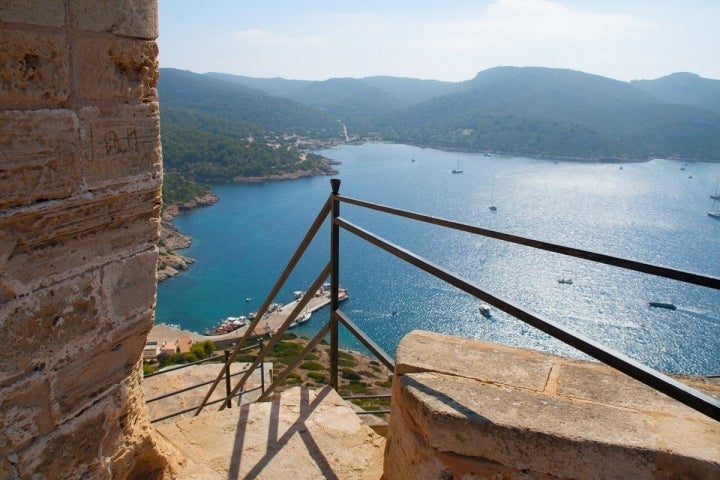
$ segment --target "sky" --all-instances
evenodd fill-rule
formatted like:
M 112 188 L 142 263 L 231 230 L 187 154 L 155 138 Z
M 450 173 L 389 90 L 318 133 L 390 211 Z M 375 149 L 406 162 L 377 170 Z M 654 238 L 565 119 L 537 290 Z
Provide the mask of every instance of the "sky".
M 691 72 L 707 78 L 720 79 L 720 0 L 322 0 L 159 0 L 159 59 L 161 68 L 178 68 L 198 73 L 219 72 L 253 77 L 316 80 L 341 77 L 359 78 L 380 75 L 459 82 L 473 78 L 479 71 L 499 66 L 539 66 L 577 70 L 623 81 L 658 78 L 676 72 Z

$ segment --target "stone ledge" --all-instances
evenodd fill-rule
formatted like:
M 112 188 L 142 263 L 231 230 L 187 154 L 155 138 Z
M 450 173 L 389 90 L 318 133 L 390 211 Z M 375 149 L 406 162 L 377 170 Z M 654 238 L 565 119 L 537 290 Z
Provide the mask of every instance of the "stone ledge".
M 603 365 L 566 359 L 543 353 L 425 332 L 408 333 L 397 349 L 396 372 L 384 473 L 388 479 L 411 478 L 496 478 L 578 478 L 591 479 L 614 478 L 720 478 L 720 424 Z M 704 391 L 720 396 L 720 385 L 706 385 Z

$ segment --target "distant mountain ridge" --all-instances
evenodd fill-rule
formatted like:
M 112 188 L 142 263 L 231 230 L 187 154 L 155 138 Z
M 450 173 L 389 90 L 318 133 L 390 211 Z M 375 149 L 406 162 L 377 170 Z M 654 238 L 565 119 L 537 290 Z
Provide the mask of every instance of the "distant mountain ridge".
M 714 111 L 720 113 L 720 81 L 701 77 L 693 73 L 679 72 L 653 80 L 634 80 L 630 84 L 669 103 L 694 106 Z
M 353 138 L 389 141 L 440 148 L 562 158 L 599 159 L 637 159 L 667 157 L 720 161 L 720 81 L 702 78 L 691 74 L 675 74 L 655 80 L 624 82 L 576 71 L 536 67 L 498 67 L 480 72 L 472 79 L 462 82 L 446 82 L 393 77 L 339 78 L 322 81 L 290 80 L 278 78 L 264 79 L 215 73 L 201 75 L 161 69 L 159 88 L 161 108 L 168 102 L 173 108 L 200 111 L 228 120 L 235 119 L 257 126 L 320 138 L 341 137 L 339 121 L 345 125 Z M 207 94 L 180 95 L 190 81 L 197 93 L 207 89 Z

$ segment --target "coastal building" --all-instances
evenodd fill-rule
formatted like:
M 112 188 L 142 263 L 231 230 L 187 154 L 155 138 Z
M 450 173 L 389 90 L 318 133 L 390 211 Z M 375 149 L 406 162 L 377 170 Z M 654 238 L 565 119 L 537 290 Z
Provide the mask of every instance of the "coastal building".
M 143 360 L 155 360 L 160 353 L 160 349 L 159 345 L 157 341 L 148 341 L 145 345 L 143 352 Z
M 176 349 L 177 353 L 186 353 L 190 352 L 190 348 L 193 342 L 189 336 L 180 336 L 176 341 Z

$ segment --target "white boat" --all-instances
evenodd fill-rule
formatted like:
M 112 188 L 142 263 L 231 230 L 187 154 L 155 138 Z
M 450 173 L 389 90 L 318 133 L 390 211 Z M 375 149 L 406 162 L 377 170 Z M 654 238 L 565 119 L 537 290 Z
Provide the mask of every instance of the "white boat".
M 454 169 L 452 171 L 453 174 L 459 174 L 463 173 L 462 167 L 461 167 L 459 159 L 458 160 L 457 167 Z
M 302 324 L 310 320 L 312 313 L 307 311 L 306 311 L 302 317 L 297 319 L 296 320 L 297 324 Z
M 715 192 L 709 196 L 713 199 L 713 209 L 707 212 L 709 216 L 713 218 L 720 219 L 720 210 L 718 210 L 716 206 L 720 198 L 720 193 L 718 190 L 718 184 L 720 181 L 720 176 L 716 182 Z
M 494 198 L 494 186 L 495 182 L 493 181 L 491 188 L 491 194 L 489 210 L 493 212 L 497 211 L 497 207 L 495 205 L 493 200 Z
M 491 318 L 492 314 L 489 305 L 485 304 L 486 303 L 481 303 L 478 307 L 479 312 L 485 317 L 487 318 Z

